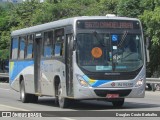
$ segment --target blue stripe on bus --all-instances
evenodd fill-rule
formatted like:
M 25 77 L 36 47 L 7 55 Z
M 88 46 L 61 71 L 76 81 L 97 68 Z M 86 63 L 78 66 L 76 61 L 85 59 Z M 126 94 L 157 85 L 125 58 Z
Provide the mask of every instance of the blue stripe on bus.
M 13 61 L 15 62 L 10 62 L 9 65 L 9 69 L 10 73 L 9 71 L 10 82 L 13 82 L 19 73 L 21 73 L 23 69 L 24 70 L 26 67 L 31 66 L 35 63 L 32 61 L 15 61 L 17 62 Z
M 97 87 L 101 85 L 112 81 L 113 80 L 95 80 L 88 78 L 85 74 L 83 77 L 85 81 L 87 81 L 90 86 L 93 87 Z

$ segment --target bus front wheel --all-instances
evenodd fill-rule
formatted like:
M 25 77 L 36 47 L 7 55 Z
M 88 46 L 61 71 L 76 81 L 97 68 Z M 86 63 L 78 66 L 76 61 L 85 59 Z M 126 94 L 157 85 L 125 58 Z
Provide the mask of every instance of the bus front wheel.
M 62 88 L 60 83 L 59 82 L 58 89 L 58 103 L 60 108 L 64 108 L 68 107 L 69 101 L 70 100 L 62 96 Z

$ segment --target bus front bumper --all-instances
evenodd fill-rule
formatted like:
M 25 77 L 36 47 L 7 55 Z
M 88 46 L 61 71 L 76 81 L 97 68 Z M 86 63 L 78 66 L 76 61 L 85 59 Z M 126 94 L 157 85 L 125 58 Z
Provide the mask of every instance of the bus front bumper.
M 80 86 L 76 87 L 79 88 L 75 90 L 74 97 L 76 99 L 93 99 L 108 98 L 108 95 L 118 95 L 119 98 L 143 98 L 145 95 L 145 85 L 143 85 L 139 87 L 123 88 L 100 88 L 86 87 Z

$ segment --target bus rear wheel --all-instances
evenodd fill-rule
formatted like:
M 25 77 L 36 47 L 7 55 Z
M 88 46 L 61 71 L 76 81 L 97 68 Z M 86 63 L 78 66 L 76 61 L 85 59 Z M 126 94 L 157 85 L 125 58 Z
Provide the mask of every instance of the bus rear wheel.
M 29 102 L 36 103 L 38 100 L 38 96 L 37 96 L 33 94 L 29 94 L 25 92 L 25 87 L 24 80 L 22 80 L 20 84 L 20 98 L 23 103 L 28 103 Z
M 57 99 L 58 97 L 58 103 L 60 108 L 64 108 L 68 107 L 69 103 L 69 99 L 66 98 L 62 96 L 62 88 L 60 83 L 59 82 L 58 89 L 58 94 Z
M 122 107 L 124 103 L 124 98 L 120 98 L 122 99 L 113 100 L 112 103 L 114 107 Z
M 29 97 L 27 93 L 26 94 L 25 89 L 24 80 L 22 80 L 20 84 L 20 98 L 23 103 L 25 103 L 29 102 Z

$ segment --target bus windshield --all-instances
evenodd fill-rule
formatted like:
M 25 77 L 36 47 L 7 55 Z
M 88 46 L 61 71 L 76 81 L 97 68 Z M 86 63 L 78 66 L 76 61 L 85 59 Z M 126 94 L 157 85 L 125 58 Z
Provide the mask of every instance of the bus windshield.
M 96 29 L 92 31 L 83 30 L 83 32 L 81 32 L 77 33 L 77 61 L 79 66 L 84 69 L 90 72 L 129 72 L 134 71 L 140 68 L 143 64 L 142 37 L 141 32 L 133 32 L 130 30 L 121 30 L 117 31 L 111 30 L 113 31 L 105 30 L 96 30 Z

